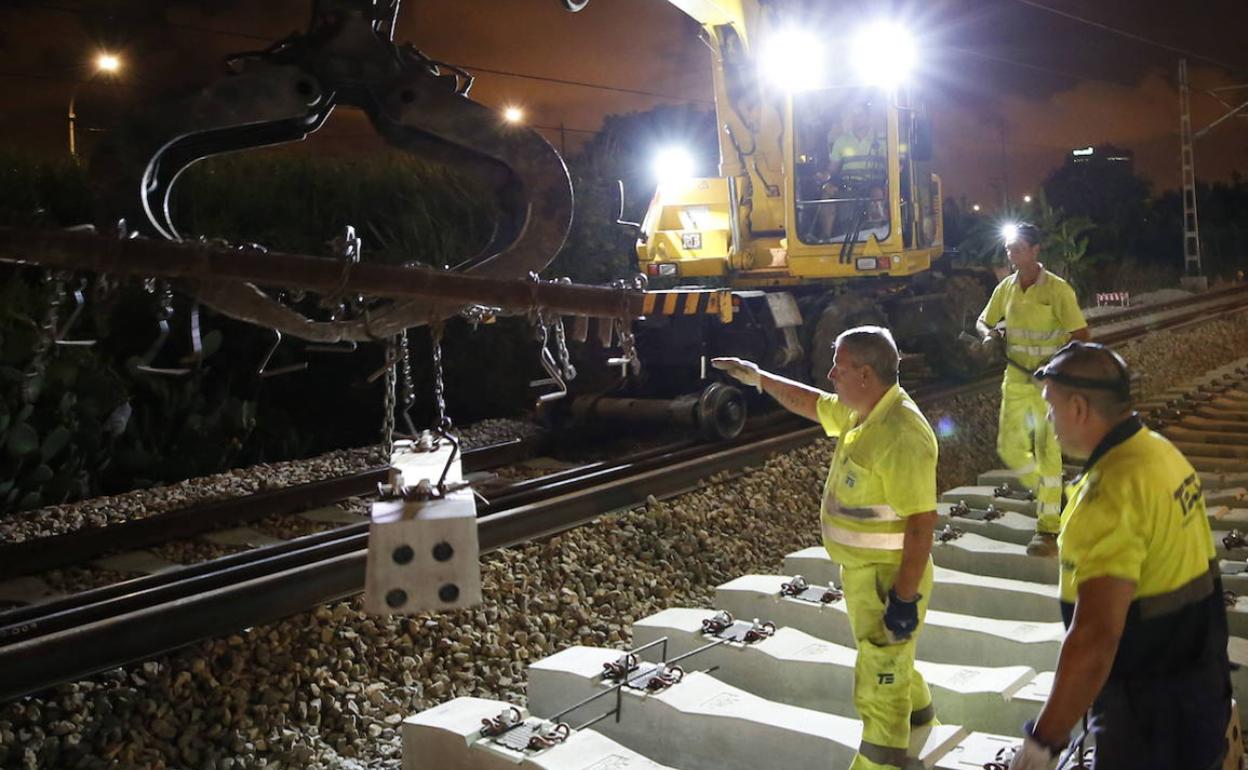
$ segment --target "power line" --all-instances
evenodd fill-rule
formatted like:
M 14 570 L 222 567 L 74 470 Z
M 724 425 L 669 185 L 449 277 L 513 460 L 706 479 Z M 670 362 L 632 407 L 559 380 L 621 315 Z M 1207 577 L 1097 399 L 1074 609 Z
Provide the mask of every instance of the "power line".
M 713 100 L 690 97 L 563 78 L 558 78 L 508 70 L 466 65 L 460 65 L 467 70 L 501 76 L 604 91 L 693 104 L 714 105 Z M 1142 36 L 1044 5 L 1034 0 L 1014 0 L 1022 4 L 1107 31 L 1145 44 L 1159 47 L 1232 70 L 1237 67 L 1197 53 L 1151 40 Z M 1118 87 L 1130 87 L 1130 84 L 1087 76 L 964 48 L 950 46 L 943 49 L 956 53 L 1076 81 L 1102 84 Z M 173 22 L 161 19 L 140 19 L 145 22 L 185 31 L 266 42 L 273 42 L 271 37 L 238 31 Z M 35 7 L 65 14 L 84 15 L 92 13 L 85 9 L 51 3 L 28 3 L 26 7 Z
M 713 100 L 671 95 L 649 91 L 597 84 L 587 82 L 527 74 L 481 67 L 466 64 L 461 66 L 466 70 L 553 83 L 645 96 L 655 98 L 691 103 L 710 105 L 714 104 Z
M 1023 5 L 1074 21 L 1141 43 L 1210 63 L 1230 71 L 1241 71 L 1245 68 L 1241 65 L 1233 65 L 1193 51 L 1154 40 L 1148 37 L 1051 7 L 1035 0 L 1013 0 Z
M 1118 87 L 1129 87 L 1131 85 L 1115 81 L 1100 79 L 1019 61 L 970 49 L 955 47 L 945 47 L 945 49 L 956 53 L 1027 69 L 1078 81 L 1103 84 Z
M 467 65 L 458 65 L 469 71 L 481 72 L 502 76 L 628 94 L 673 101 L 713 105 L 713 100 L 695 98 L 569 79 L 552 77 L 520 72 Z M 173 22 L 161 19 L 136 19 L 145 22 L 181 30 L 230 37 L 234 37 L 271 43 L 273 39 L 269 37 L 242 32 Z M 86 15 L 91 13 L 85 9 L 46 3 L 29 3 L 30 6 L 61 13 L 77 15 Z

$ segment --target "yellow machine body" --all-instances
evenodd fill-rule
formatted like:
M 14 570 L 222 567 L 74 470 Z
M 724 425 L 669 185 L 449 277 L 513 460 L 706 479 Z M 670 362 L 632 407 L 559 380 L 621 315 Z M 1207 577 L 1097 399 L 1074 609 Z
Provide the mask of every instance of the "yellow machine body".
M 766 12 L 756 0 L 669 0 L 702 24 L 713 55 L 714 89 L 720 149 L 720 177 L 676 180 L 659 185 L 643 223 L 636 249 L 641 269 L 651 277 L 722 278 L 722 284 L 736 288 L 790 287 L 882 276 L 907 277 L 927 270 L 943 250 L 940 179 L 930 171 L 930 134 L 924 114 L 904 90 L 864 87 L 838 75 L 829 87 L 793 92 L 768 84 L 758 74 L 757 43 L 781 23 L 792 23 L 796 16 L 780 17 L 769 3 Z M 856 139 L 846 139 L 848 145 L 859 144 L 859 154 L 837 165 L 832 148 L 853 132 L 852 120 L 864 132 Z M 887 41 L 881 41 L 881 56 L 887 56 Z

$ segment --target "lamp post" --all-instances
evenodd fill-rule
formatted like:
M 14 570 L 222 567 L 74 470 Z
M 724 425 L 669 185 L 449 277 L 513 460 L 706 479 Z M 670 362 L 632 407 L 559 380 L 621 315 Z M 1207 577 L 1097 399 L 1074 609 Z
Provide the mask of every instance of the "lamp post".
M 68 147 L 71 158 L 77 158 L 76 135 L 76 98 L 79 87 L 99 75 L 115 76 L 121 69 L 121 60 L 117 55 L 101 51 L 96 57 L 93 63 L 93 70 L 91 76 L 85 81 L 80 80 L 74 83 L 70 94 L 67 113 L 68 129 Z

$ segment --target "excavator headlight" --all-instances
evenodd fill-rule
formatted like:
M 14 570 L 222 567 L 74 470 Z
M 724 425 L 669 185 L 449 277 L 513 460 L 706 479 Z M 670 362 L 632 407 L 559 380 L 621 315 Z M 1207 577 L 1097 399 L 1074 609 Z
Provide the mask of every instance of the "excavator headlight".
M 806 30 L 794 28 L 778 31 L 771 36 L 763 47 L 759 61 L 762 73 L 770 83 L 790 91 L 808 90 L 822 85 L 827 72 L 824 63 L 825 47 L 818 37 Z
M 854 39 L 852 47 L 852 59 L 861 79 L 870 84 L 889 88 L 898 86 L 905 82 L 913 69 L 917 57 L 916 44 L 908 30 L 895 22 L 881 21 L 862 28 Z
M 695 166 L 693 158 L 687 149 L 673 146 L 661 149 L 655 157 L 652 168 L 655 178 L 660 185 L 687 180 L 693 177 L 695 172 Z

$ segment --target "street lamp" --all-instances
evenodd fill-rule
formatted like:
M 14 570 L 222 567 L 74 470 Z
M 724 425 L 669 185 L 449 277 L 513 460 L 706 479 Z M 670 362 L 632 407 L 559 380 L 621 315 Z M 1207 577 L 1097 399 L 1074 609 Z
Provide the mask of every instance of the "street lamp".
M 118 55 L 107 52 L 99 52 L 93 62 L 93 71 L 86 81 L 80 80 L 74 83 L 70 94 L 67 113 L 68 129 L 68 145 L 71 158 L 77 158 L 76 137 L 76 123 L 77 119 L 75 105 L 78 88 L 86 82 L 89 82 L 99 75 L 114 76 L 118 74 L 122 67 L 122 61 Z
M 121 63 L 120 57 L 114 54 L 103 52 L 97 56 L 95 61 L 96 71 L 100 73 L 115 74 L 120 71 Z
M 1028 194 L 1023 196 L 1023 202 L 1029 205 L 1032 201 L 1032 196 Z
M 979 204 L 975 204 L 972 206 L 972 210 L 977 213 L 981 211 L 981 207 Z

